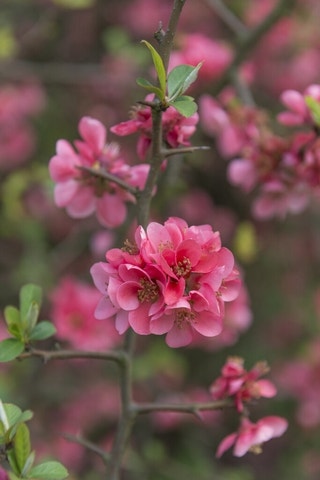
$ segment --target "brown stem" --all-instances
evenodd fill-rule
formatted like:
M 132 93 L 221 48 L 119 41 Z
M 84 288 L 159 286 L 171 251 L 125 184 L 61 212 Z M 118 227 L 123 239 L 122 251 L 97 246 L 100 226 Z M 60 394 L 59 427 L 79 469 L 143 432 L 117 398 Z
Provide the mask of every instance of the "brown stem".
M 104 170 L 99 168 L 99 169 L 87 167 L 85 166 L 77 166 L 78 169 L 85 172 L 89 173 L 91 175 L 96 177 L 105 179 L 118 185 L 122 188 L 130 193 L 135 196 L 137 195 L 138 189 L 132 186 L 120 178 L 116 176 L 111 174 Z
M 169 403 L 169 404 L 146 403 L 142 404 L 136 404 L 134 407 L 135 412 L 138 414 L 148 414 L 154 412 L 176 412 L 185 413 L 196 414 L 201 411 L 207 411 L 221 409 L 227 407 L 234 407 L 234 402 L 229 399 L 225 399 L 223 400 L 209 402 L 182 404 Z
M 24 359 L 34 357 L 38 357 L 42 359 L 45 363 L 52 360 L 60 360 L 83 359 L 88 359 L 107 360 L 115 362 L 122 366 L 125 360 L 125 354 L 121 350 L 117 351 L 110 351 L 106 352 L 92 351 L 70 350 L 56 350 L 50 351 L 31 348 L 30 350 L 23 353 L 17 358 Z

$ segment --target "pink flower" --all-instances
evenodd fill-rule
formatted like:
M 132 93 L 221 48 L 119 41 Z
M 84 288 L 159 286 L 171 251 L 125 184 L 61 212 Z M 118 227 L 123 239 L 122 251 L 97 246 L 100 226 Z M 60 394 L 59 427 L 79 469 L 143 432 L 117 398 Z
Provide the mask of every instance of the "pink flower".
M 74 218 L 84 218 L 95 212 L 98 220 L 103 226 L 112 227 L 119 226 L 126 218 L 126 207 L 125 202 L 135 202 L 134 197 L 114 182 L 103 179 L 81 169 L 83 167 L 103 170 L 137 188 L 143 188 L 150 167 L 145 164 L 130 167 L 119 155 L 119 147 L 115 144 L 106 144 L 106 129 L 99 121 L 89 117 L 83 117 L 79 123 L 79 130 L 83 140 L 75 140 L 77 153 L 67 140 L 58 140 L 57 145 L 57 154 L 51 158 L 49 165 L 50 176 L 56 183 L 54 194 L 57 206 L 66 208 L 69 215 Z
M 135 108 L 132 112 L 132 118 L 111 127 L 110 131 L 119 136 L 126 136 L 135 133 L 139 133 L 139 137 L 137 145 L 137 151 L 139 158 L 144 159 L 151 144 L 152 132 L 152 122 L 151 107 L 145 106 Z M 182 115 L 173 107 L 169 107 L 162 115 L 163 136 L 163 141 L 173 148 L 180 146 L 190 146 L 190 138 L 196 130 L 196 126 L 199 117 L 197 113 L 193 114 L 191 117 L 187 118 Z M 147 100 L 152 99 L 148 95 Z
M 9 477 L 6 471 L 1 467 L 0 468 L 0 480 L 9 480 Z
M 238 432 L 233 433 L 224 438 L 218 447 L 216 455 L 219 459 L 224 452 L 234 445 L 233 454 L 237 457 L 243 457 L 249 450 L 253 453 L 260 453 L 262 444 L 273 438 L 280 437 L 286 431 L 288 424 L 284 418 L 276 416 L 270 416 L 260 419 L 257 423 L 253 423 L 247 418 L 242 418 Z
M 134 331 L 142 335 L 153 334 L 159 335 L 166 334 L 167 344 L 173 348 L 189 344 L 196 333 L 210 338 L 221 333 L 224 314 L 224 303 L 232 301 L 237 297 L 241 284 L 238 273 L 234 266 L 234 259 L 232 253 L 221 245 L 219 233 L 212 231 L 211 226 L 205 225 L 188 227 L 185 221 L 176 217 L 171 217 L 163 225 L 155 222 L 150 223 L 145 231 L 142 227 L 138 227 L 135 234 L 135 245 L 127 241 L 123 249 L 111 249 L 106 255 L 107 263 L 101 262 L 92 266 L 91 272 L 95 285 L 103 295 L 96 309 L 96 318 L 114 318 L 117 330 L 122 333 L 130 326 Z
M 306 102 L 306 98 L 310 97 L 319 103 L 320 101 L 320 85 L 314 84 L 306 88 L 303 94 L 295 90 L 288 90 L 284 91 L 281 95 L 281 100 L 284 105 L 288 110 L 280 113 L 277 118 L 279 122 L 285 125 L 291 126 L 302 125 L 313 125 L 314 122 L 311 111 Z
M 250 371 L 246 371 L 243 366 L 243 359 L 236 357 L 230 357 L 222 368 L 220 377 L 214 381 L 210 388 L 210 392 L 214 400 L 231 397 L 234 398 L 235 404 L 238 412 L 243 412 L 244 408 L 244 403 L 262 397 L 270 398 L 276 395 L 276 388 L 270 381 L 258 379 L 268 371 L 267 365 L 263 362 L 258 362 Z
M 185 64 L 196 66 L 201 62 L 204 62 L 199 72 L 199 79 L 210 81 L 219 77 L 230 63 L 232 59 L 232 52 L 229 46 L 221 41 L 212 39 L 202 34 L 188 34 L 180 38 L 181 50 L 173 52 L 170 58 L 169 70 L 172 70 L 176 65 Z
M 67 340 L 72 347 L 83 349 L 101 349 L 110 348 L 118 344 L 121 338 L 116 331 L 112 322 L 107 323 L 98 321 L 94 316 L 95 309 L 100 296 L 96 289 L 91 286 L 81 283 L 70 277 L 65 277 L 54 290 L 51 295 L 52 307 L 51 315 L 54 323 L 57 329 L 57 336 L 62 340 Z

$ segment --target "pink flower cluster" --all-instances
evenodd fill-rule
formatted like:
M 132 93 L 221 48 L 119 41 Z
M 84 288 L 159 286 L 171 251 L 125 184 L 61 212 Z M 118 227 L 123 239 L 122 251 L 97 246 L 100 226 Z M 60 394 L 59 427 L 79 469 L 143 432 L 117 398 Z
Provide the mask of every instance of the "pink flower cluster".
M 83 117 L 79 123 L 79 130 L 82 140 L 75 140 L 76 152 L 68 141 L 62 139 L 57 142 L 56 155 L 51 158 L 49 165 L 50 175 L 56 184 L 54 193 L 57 206 L 66 208 L 69 215 L 74 218 L 84 218 L 95 212 L 98 220 L 105 227 L 116 227 L 124 222 L 126 215 L 126 207 L 125 202 L 134 202 L 135 198 L 116 183 L 95 175 L 82 169 L 84 167 L 103 171 L 116 177 L 133 187 L 143 188 L 150 168 L 147 164 L 140 164 L 132 167 L 120 157 L 118 144 L 106 144 L 106 129 L 99 121 L 90 117 Z
M 231 252 L 221 245 L 220 235 L 208 225 L 194 226 L 189 227 L 185 221 L 176 217 L 171 217 L 163 225 L 155 222 L 150 223 L 145 231 L 140 225 L 135 232 L 135 243 L 126 242 L 122 249 L 111 249 L 106 254 L 107 263 L 103 262 L 94 264 L 90 270 L 96 286 L 103 296 L 97 307 L 95 314 L 98 319 L 115 318 L 116 328 L 121 335 L 130 327 L 137 333 L 142 335 L 157 334 L 166 334 L 166 343 L 173 348 L 191 344 L 194 334 L 200 334 L 206 337 L 213 337 L 220 334 L 223 325 L 224 311 L 224 302 L 232 301 L 237 297 L 241 283 L 237 271 L 234 266 L 234 258 Z
M 151 107 L 147 106 L 139 106 L 131 111 L 131 119 L 120 123 L 111 127 L 110 131 L 119 136 L 125 136 L 139 132 L 139 138 L 137 144 L 137 153 L 140 159 L 144 160 L 146 156 L 152 140 L 152 114 Z M 162 116 L 163 140 L 169 147 L 190 146 L 190 138 L 196 130 L 196 126 L 199 117 L 197 113 L 187 118 L 182 115 L 173 107 L 169 107 Z M 148 95 L 145 100 L 152 100 L 153 96 Z
M 269 416 L 261 419 L 256 423 L 251 422 L 248 418 L 244 417 L 241 420 L 240 426 L 238 431 L 231 434 L 224 438 L 218 447 L 216 455 L 219 459 L 224 452 L 234 445 L 233 454 L 237 457 L 242 457 L 249 451 L 256 454 L 261 453 L 262 449 L 262 444 L 273 438 L 280 437 L 286 431 L 288 424 L 284 418 L 276 416 Z
M 261 219 L 266 219 L 275 216 L 284 217 L 288 212 L 299 213 L 306 207 L 312 196 L 318 196 L 320 184 L 320 149 L 319 126 L 314 119 L 314 115 L 307 103 L 306 98 L 310 97 L 320 107 L 320 85 L 312 85 L 306 89 L 303 95 L 298 92 L 291 90 L 284 92 L 281 97 L 282 101 L 288 110 L 279 114 L 277 119 L 283 124 L 289 126 L 303 126 L 305 131 L 297 131 L 290 137 L 285 139 L 272 132 L 268 125 L 266 116 L 254 109 L 239 105 L 238 101 L 227 96 L 227 101 L 221 104 L 207 96 L 203 97 L 201 103 L 201 115 L 205 131 L 210 135 L 216 136 L 219 150 L 222 155 L 228 157 L 237 157 L 229 163 L 228 174 L 229 181 L 234 185 L 240 186 L 246 193 L 258 188 L 258 196 L 254 201 L 252 208 L 254 216 Z M 306 132 L 305 127 L 310 128 Z
M 237 411 L 241 414 L 244 410 L 244 403 L 248 402 L 253 399 L 257 399 L 261 397 L 271 398 L 276 395 L 276 388 L 270 381 L 263 379 L 264 380 L 258 379 L 268 371 L 268 368 L 264 362 L 258 362 L 251 370 L 247 371 L 243 366 L 243 359 L 238 357 L 230 357 L 222 368 L 221 371 L 221 376 L 214 381 L 210 388 L 210 392 L 214 400 L 232 397 L 234 400 Z
M 52 292 L 51 297 L 51 318 L 57 329 L 57 335 L 59 339 L 66 341 L 74 348 L 87 349 L 100 349 L 111 348 L 118 344 L 121 338 L 115 329 L 113 324 L 105 325 L 95 319 L 94 314 L 96 305 L 100 298 L 99 292 L 93 287 L 78 281 L 71 277 L 64 277 Z

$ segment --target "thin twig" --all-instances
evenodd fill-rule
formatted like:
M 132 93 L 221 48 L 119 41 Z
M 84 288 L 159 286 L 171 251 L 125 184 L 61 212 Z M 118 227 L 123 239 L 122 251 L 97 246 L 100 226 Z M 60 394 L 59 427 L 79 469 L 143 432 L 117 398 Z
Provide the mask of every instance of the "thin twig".
M 135 187 L 132 187 L 131 185 L 124 181 L 120 178 L 104 170 L 99 168 L 99 169 L 87 167 L 85 166 L 77 166 L 78 169 L 86 172 L 96 177 L 105 179 L 111 182 L 115 183 L 125 190 L 132 194 L 132 195 L 136 196 L 139 190 Z
M 209 150 L 212 148 L 208 146 L 189 146 L 191 147 L 186 147 L 167 149 L 162 149 L 161 154 L 162 152 L 163 157 L 169 157 L 175 155 L 190 153 L 193 153 L 197 151 L 205 150 Z
M 154 412 L 176 412 L 185 413 L 196 414 L 201 411 L 219 410 L 226 407 L 234 407 L 234 402 L 229 399 L 223 399 L 225 400 L 213 401 L 212 402 L 194 403 L 179 404 L 171 403 L 166 404 L 156 403 L 152 403 L 136 404 L 132 407 L 137 414 L 148 414 Z
M 124 363 L 126 356 L 125 352 L 120 350 L 116 351 L 109 351 L 105 352 L 93 351 L 69 350 L 43 350 L 31 348 L 30 350 L 23 353 L 17 358 L 24 359 L 34 357 L 40 357 L 46 364 L 48 361 L 55 360 L 88 359 L 107 360 L 115 362 L 121 365 Z
M 214 94 L 218 93 L 227 85 L 231 78 L 233 73 L 245 60 L 252 49 L 257 46 L 258 43 L 265 33 L 271 29 L 288 11 L 291 8 L 295 5 L 296 0 L 280 0 L 275 7 L 265 19 L 253 29 L 248 32 L 247 35 L 242 38 L 237 46 L 237 51 L 235 56 L 229 67 L 227 68 L 214 88 Z
M 229 28 L 236 34 L 238 38 L 244 37 L 248 33 L 248 29 L 234 13 L 226 6 L 222 0 L 206 0 L 207 4 L 214 9 L 214 10 Z
M 98 455 L 103 461 L 106 465 L 108 463 L 110 456 L 106 451 L 100 448 L 95 444 L 79 436 L 68 434 L 63 434 L 63 437 L 67 440 L 71 442 L 76 443 L 84 447 L 94 453 Z

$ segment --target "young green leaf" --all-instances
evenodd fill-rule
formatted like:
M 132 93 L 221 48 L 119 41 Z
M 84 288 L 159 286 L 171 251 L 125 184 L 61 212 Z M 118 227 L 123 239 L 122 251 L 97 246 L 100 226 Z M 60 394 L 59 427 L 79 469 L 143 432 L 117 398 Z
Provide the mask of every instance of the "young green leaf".
M 202 65 L 202 62 L 195 67 L 190 65 L 180 65 L 171 70 L 168 76 L 168 93 L 169 101 L 172 101 L 183 94 L 196 79 L 198 74 L 198 72 Z
M 9 338 L 0 342 L 0 362 L 8 362 L 14 359 L 20 355 L 24 350 L 25 347 L 23 343 L 19 340 L 15 338 Z
M 161 57 L 159 54 L 152 45 L 148 42 L 144 40 L 140 43 L 144 43 L 147 47 L 151 53 L 153 61 L 157 74 L 160 86 L 161 95 L 160 100 L 164 100 L 166 93 L 166 73 L 164 65 Z
M 136 79 L 136 83 L 140 86 L 144 88 L 150 92 L 154 93 L 160 99 L 164 98 L 163 97 L 163 94 L 160 88 L 152 84 L 147 80 L 143 78 L 140 77 Z
M 19 470 L 20 474 L 24 468 L 26 462 L 31 452 L 30 435 L 29 430 L 25 423 L 20 423 L 17 428 L 16 433 L 13 440 L 13 449 L 16 461 L 17 466 Z
M 37 320 L 37 314 L 40 310 L 42 299 L 42 290 L 39 286 L 32 284 L 26 284 L 21 288 L 20 293 L 20 308 L 21 322 L 31 329 L 32 329 L 35 324 Z
M 4 310 L 4 315 L 8 330 L 13 336 L 19 339 L 21 339 L 20 330 L 20 313 L 18 309 L 16 307 L 12 306 L 7 306 Z
M 170 106 L 171 105 L 182 115 L 187 118 L 193 115 L 197 110 L 197 105 L 194 101 L 192 97 L 186 96 L 182 96 L 177 98 L 174 102 L 170 102 Z
M 35 458 L 35 451 L 32 451 L 29 455 L 22 470 L 21 475 L 23 477 L 29 476 L 28 475 L 28 474 L 33 465 Z
M 2 406 L 4 410 L 6 419 L 7 419 L 7 431 L 9 427 L 14 425 L 22 414 L 22 413 L 21 409 L 17 406 L 13 404 L 9 403 L 3 403 Z
M 40 464 L 33 467 L 29 473 L 30 478 L 34 480 L 38 479 L 41 480 L 62 480 L 68 477 L 68 472 L 64 466 L 60 463 L 55 461 L 49 461 Z
M 56 329 L 54 325 L 51 322 L 47 321 L 42 321 L 36 325 L 32 331 L 29 336 L 29 340 L 43 340 L 48 338 L 52 336 L 56 333 Z
M 24 423 L 29 420 L 33 417 L 33 412 L 29 410 L 26 410 L 19 415 L 19 417 L 15 418 L 15 420 L 13 424 L 10 427 L 8 431 L 8 438 L 10 441 L 13 440 L 14 437 L 20 424 Z

